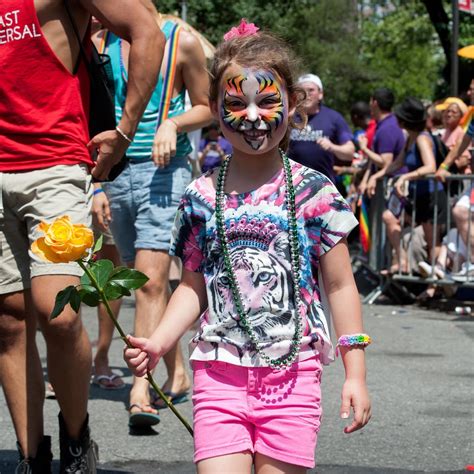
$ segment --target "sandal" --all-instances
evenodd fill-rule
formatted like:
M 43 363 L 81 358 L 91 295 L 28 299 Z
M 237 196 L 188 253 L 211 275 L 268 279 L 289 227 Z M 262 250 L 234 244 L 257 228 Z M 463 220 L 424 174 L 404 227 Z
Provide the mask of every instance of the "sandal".
M 178 393 L 170 391 L 163 391 L 164 395 L 167 396 L 170 401 L 173 405 L 179 404 L 188 401 L 188 397 L 189 391 L 188 390 Z M 157 395 L 153 394 L 155 397 L 152 402 L 152 406 L 158 409 L 163 409 L 168 407 L 162 399 Z
M 156 425 L 160 422 L 160 418 L 158 413 L 155 413 L 144 411 L 140 404 L 135 403 L 129 406 L 129 427 L 139 428 L 150 427 Z M 134 408 L 141 410 L 133 413 L 130 411 Z M 150 404 L 144 405 L 144 406 L 152 408 Z
M 102 389 L 107 390 L 119 390 L 124 388 L 125 384 L 121 378 L 118 374 L 113 374 L 109 376 L 107 375 L 96 375 L 93 377 L 92 384 L 97 386 Z M 113 382 L 115 381 L 119 382 L 118 384 Z
M 45 398 L 48 399 L 56 399 L 56 395 L 53 387 L 50 382 L 46 384 L 45 394 Z

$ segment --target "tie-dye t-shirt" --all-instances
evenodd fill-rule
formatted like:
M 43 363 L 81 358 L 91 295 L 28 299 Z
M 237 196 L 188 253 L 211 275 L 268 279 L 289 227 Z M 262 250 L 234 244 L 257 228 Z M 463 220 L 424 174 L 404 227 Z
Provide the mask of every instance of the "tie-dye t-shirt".
M 294 333 L 295 309 L 288 236 L 288 218 L 285 201 L 285 178 L 283 168 L 268 182 L 256 190 L 240 194 L 225 194 L 225 219 L 231 259 L 250 324 L 263 343 L 264 352 L 274 358 L 287 353 Z M 201 315 L 199 332 L 191 340 L 192 360 L 219 360 L 238 365 L 255 367 L 267 365 L 258 355 L 248 336 L 240 326 L 224 266 L 222 251 L 216 231 L 215 208 L 215 190 L 210 178 L 212 170 L 189 185 L 179 206 L 173 231 L 170 253 L 180 257 L 186 270 L 204 273 L 209 308 Z M 357 222 L 348 205 L 328 178 L 318 172 L 291 161 L 295 191 L 301 268 L 301 293 L 304 304 L 304 333 L 299 356 L 301 360 L 319 353 L 324 364 L 334 359 L 326 319 L 322 307 L 318 277 L 319 257 L 330 249 L 356 226 Z

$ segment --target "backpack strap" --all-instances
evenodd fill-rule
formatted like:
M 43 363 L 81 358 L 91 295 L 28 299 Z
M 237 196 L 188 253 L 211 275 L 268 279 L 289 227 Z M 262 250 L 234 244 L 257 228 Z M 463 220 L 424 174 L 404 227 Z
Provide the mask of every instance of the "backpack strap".
M 182 28 L 179 24 L 174 24 L 170 33 L 169 40 L 169 47 L 167 57 L 167 61 L 166 70 L 163 79 L 159 110 L 156 127 L 156 131 L 163 121 L 167 119 L 172 98 L 174 81 L 176 73 L 177 56 L 179 36 Z

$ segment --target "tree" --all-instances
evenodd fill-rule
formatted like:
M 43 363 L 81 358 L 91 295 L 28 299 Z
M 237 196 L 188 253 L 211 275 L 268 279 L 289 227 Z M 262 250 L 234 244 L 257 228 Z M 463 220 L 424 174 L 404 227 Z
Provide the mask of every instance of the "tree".
M 452 59 L 451 55 L 452 47 L 452 20 L 448 14 L 446 9 L 450 6 L 451 2 L 447 2 L 442 0 L 421 0 L 427 11 L 438 36 L 445 58 L 445 65 L 442 70 L 443 76 L 445 80 L 445 85 L 449 84 L 451 79 L 450 75 Z M 459 47 L 474 44 L 474 18 L 469 14 L 464 12 L 460 12 L 460 29 L 459 33 L 460 41 Z M 467 89 L 469 83 L 474 74 L 474 65 L 472 61 L 459 60 L 459 84 L 460 90 Z
M 398 101 L 409 95 L 429 100 L 434 96 L 439 69 L 442 62 L 439 52 L 433 27 L 427 16 L 422 4 L 416 0 L 387 2 L 393 7 L 382 11 L 376 8 L 371 11 L 363 13 L 363 19 L 361 27 L 362 43 L 360 59 L 368 68 L 372 75 L 372 84 L 392 88 Z

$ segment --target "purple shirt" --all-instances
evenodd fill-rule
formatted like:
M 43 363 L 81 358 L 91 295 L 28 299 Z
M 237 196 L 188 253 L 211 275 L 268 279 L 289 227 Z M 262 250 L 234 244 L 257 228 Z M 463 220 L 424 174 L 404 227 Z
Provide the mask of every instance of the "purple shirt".
M 372 147 L 373 151 L 378 154 L 389 153 L 393 153 L 393 159 L 395 159 L 403 149 L 405 142 L 405 138 L 396 118 L 393 114 L 390 114 L 377 123 L 376 130 Z
M 221 161 L 221 157 L 218 151 L 211 149 L 207 153 L 201 166 L 201 169 L 203 173 L 215 167 L 220 165 Z M 232 153 L 232 147 L 230 143 L 223 137 L 219 137 L 217 141 L 204 138 L 200 143 L 199 150 L 201 153 L 209 143 L 213 144 L 217 143 L 226 155 Z
M 288 153 L 289 157 L 295 161 L 320 172 L 326 176 L 334 182 L 334 177 L 333 166 L 335 162 L 335 157 L 333 153 L 323 150 L 316 142 L 316 140 L 323 137 L 327 138 L 335 144 L 342 145 L 352 140 L 352 133 L 348 125 L 340 113 L 334 110 L 321 104 L 319 113 L 308 117 L 308 123 L 304 130 L 292 129 L 290 136 L 290 144 Z

